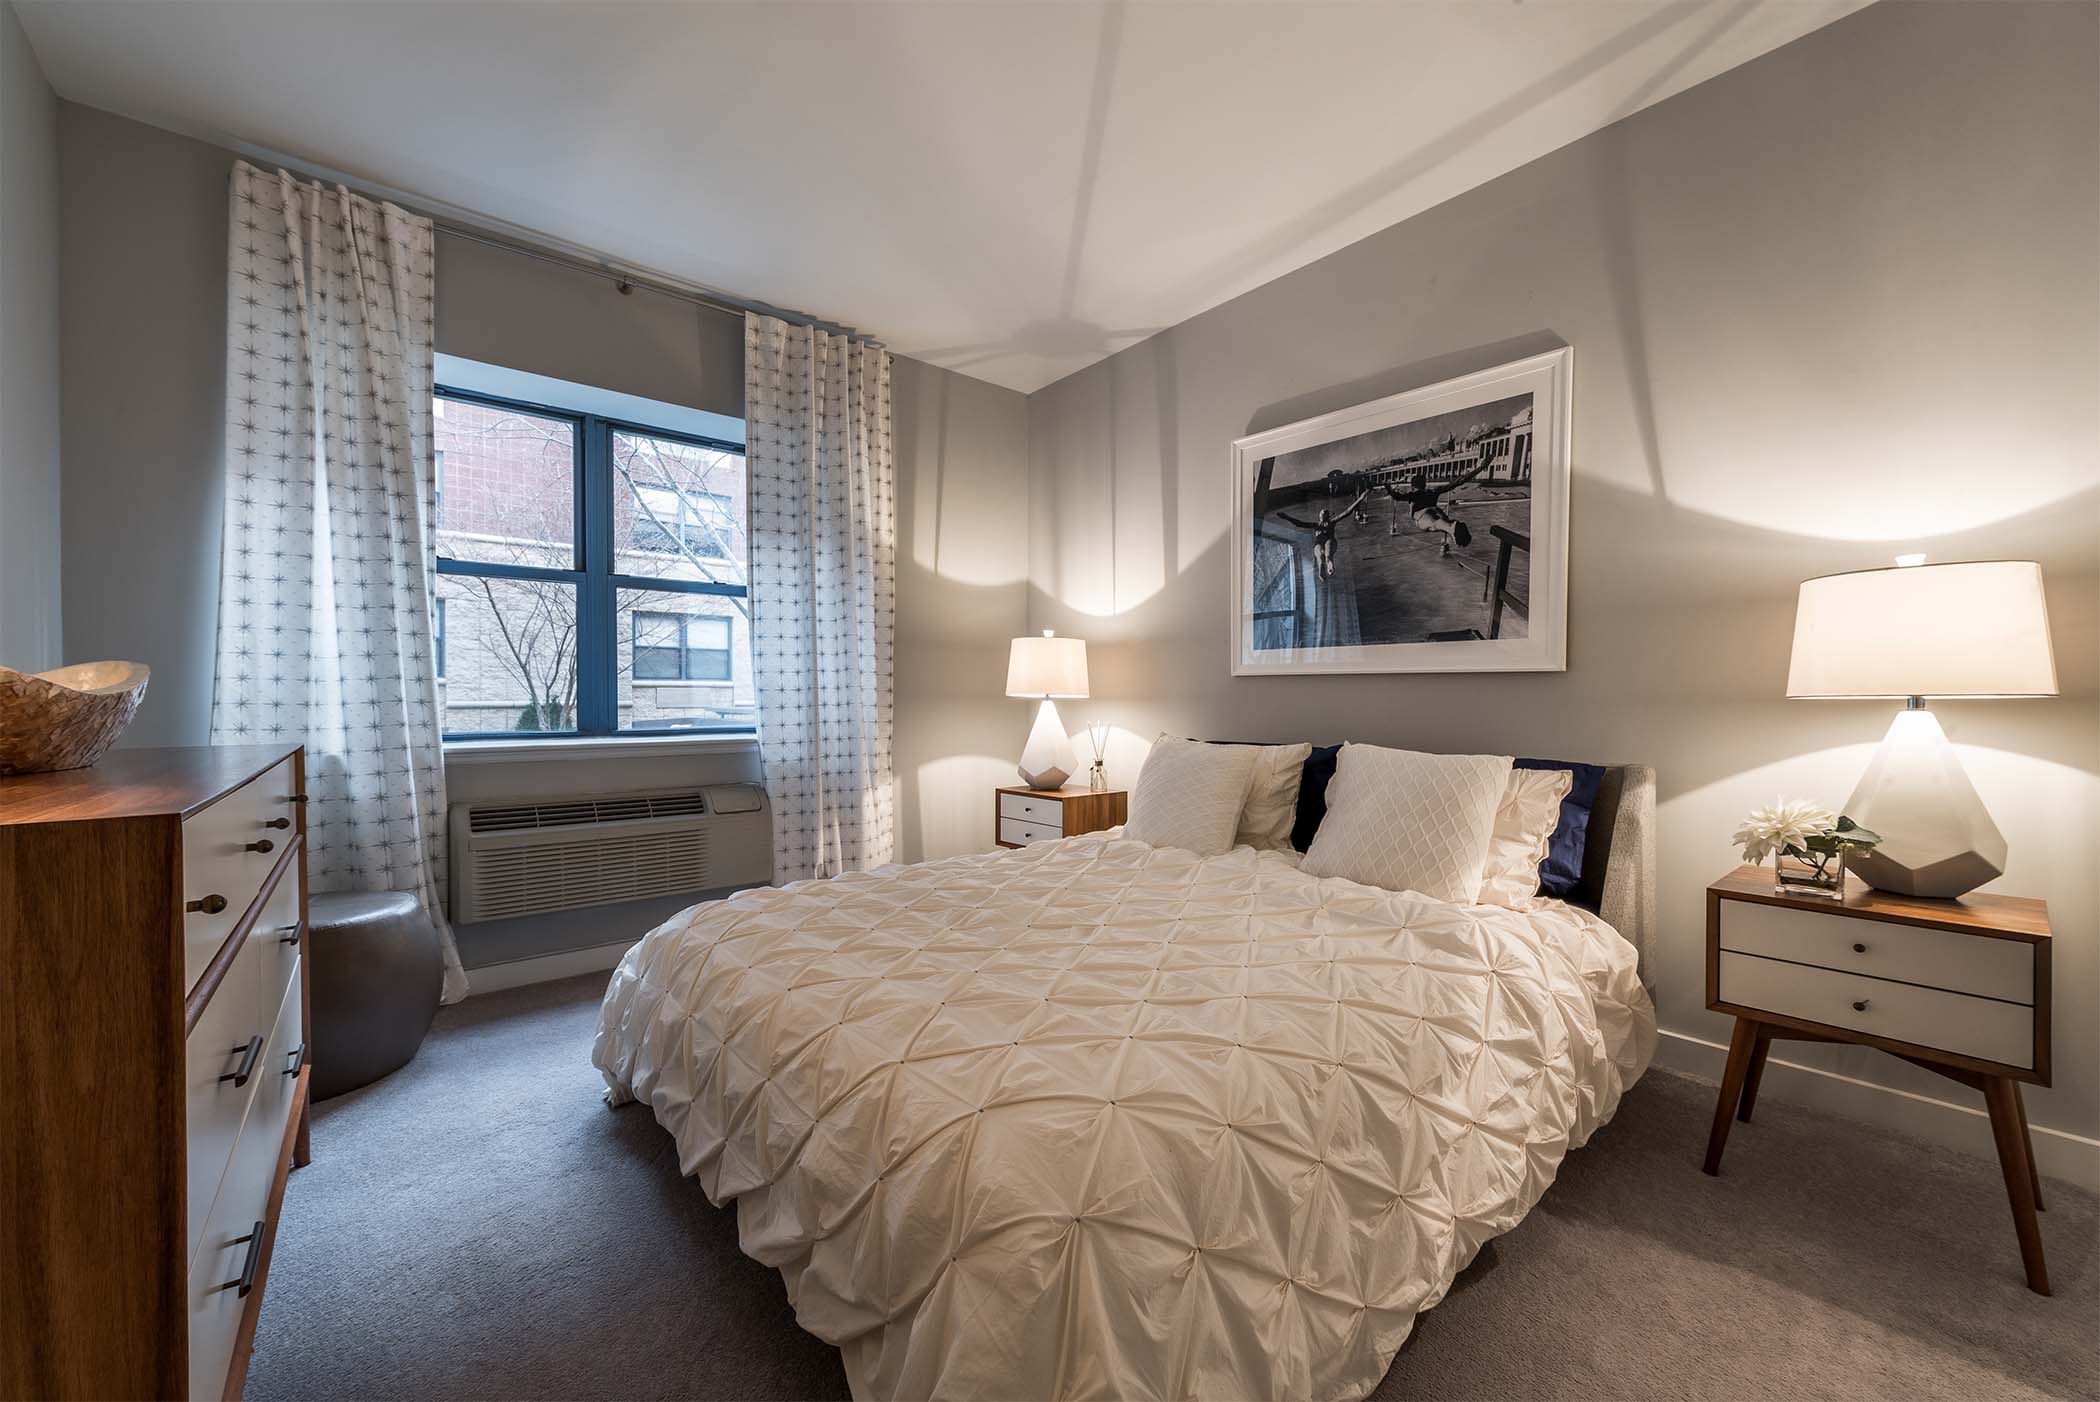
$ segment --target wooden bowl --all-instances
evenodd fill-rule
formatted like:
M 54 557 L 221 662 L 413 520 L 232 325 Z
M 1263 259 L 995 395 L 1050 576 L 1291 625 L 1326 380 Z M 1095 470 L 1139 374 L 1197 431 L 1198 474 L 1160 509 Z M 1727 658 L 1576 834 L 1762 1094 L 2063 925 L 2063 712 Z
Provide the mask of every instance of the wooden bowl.
M 113 661 L 74 665 L 31 675 L 0 666 L 0 775 L 46 772 L 91 766 L 114 744 L 136 713 L 148 684 L 149 668 L 142 664 Z

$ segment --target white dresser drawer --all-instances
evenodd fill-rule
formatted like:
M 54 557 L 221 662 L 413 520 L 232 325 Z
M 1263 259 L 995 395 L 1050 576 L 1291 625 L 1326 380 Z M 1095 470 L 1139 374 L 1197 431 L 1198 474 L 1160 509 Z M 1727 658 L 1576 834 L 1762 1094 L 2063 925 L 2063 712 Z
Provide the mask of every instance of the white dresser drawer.
M 296 1076 L 284 1074 L 302 1032 L 296 977 L 256 1067 L 248 1111 L 191 1261 L 189 1277 L 190 1397 L 222 1397 L 246 1297 L 240 1286 L 258 1224 L 266 1222 L 272 1184 L 288 1121 Z
M 1719 944 L 1723 949 L 2026 1004 L 2034 1003 L 2034 946 L 2028 943 L 1742 900 L 1719 901 Z
M 242 1123 L 267 1068 L 263 1059 L 276 1007 L 262 1003 L 257 944 L 252 939 L 243 945 L 187 1038 L 185 1055 L 188 1222 L 187 1258 L 194 1258 L 208 1211 L 218 1191 Z M 245 1061 L 249 1073 L 237 1083 L 230 1078 L 240 1073 Z
M 186 987 L 192 987 L 248 909 L 296 828 L 292 761 L 288 759 L 183 821 L 183 899 L 186 907 L 184 928 Z M 273 820 L 287 823 L 282 829 L 268 826 Z
M 1048 825 L 1002 816 L 999 825 L 999 841 L 1022 847 L 1035 842 L 1060 839 L 1063 835 L 1061 826 Z
M 1002 793 L 999 797 L 999 815 L 1002 820 L 1012 819 L 1056 830 L 1055 835 L 1062 835 L 1064 805 L 1061 801 L 1029 797 L 1018 794 Z
M 303 932 L 299 912 L 299 871 L 292 869 L 285 872 L 268 899 L 264 912 L 249 935 L 249 942 L 257 947 L 261 1004 L 266 1007 L 274 1006 L 281 1001 L 302 951 Z
M 2011 1066 L 2032 1067 L 2034 1054 L 2033 1009 L 2027 1006 L 1723 950 L 1718 955 L 1718 995 L 1721 1003 L 1779 1014 Z

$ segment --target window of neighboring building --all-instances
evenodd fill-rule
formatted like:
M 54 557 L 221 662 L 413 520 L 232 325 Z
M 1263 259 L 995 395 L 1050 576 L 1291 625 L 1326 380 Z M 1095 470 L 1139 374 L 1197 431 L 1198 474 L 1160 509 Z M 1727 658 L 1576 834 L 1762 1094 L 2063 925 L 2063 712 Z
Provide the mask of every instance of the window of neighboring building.
M 438 515 L 438 650 L 447 736 L 462 739 L 532 732 L 595 735 L 656 731 L 749 731 L 756 723 L 745 562 L 743 445 L 566 409 L 441 388 L 433 421 L 443 476 Z
M 633 676 L 638 680 L 725 682 L 733 679 L 732 622 L 728 617 L 708 615 L 682 615 L 638 611 L 633 614 Z

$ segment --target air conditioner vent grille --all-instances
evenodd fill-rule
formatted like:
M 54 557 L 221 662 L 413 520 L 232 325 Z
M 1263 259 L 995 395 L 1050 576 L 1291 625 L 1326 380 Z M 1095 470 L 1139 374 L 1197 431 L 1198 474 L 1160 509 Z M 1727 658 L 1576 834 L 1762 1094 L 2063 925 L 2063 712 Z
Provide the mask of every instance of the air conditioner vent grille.
M 475 908 L 481 920 L 613 903 L 705 889 L 709 884 L 707 829 L 697 827 L 675 831 L 617 836 L 593 836 L 574 841 L 492 849 L 477 853 L 473 871 Z
M 707 811 L 704 790 L 682 792 L 501 805 L 477 806 L 470 813 L 470 832 L 478 834 L 582 827 L 613 822 L 703 816 Z

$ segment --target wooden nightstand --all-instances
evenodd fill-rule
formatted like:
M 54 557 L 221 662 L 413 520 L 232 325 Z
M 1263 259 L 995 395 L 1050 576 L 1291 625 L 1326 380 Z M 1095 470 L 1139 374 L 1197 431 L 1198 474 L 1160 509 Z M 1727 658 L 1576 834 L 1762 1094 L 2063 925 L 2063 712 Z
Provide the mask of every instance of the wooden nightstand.
M 1128 792 L 1123 790 L 1041 790 L 1023 787 L 1000 787 L 995 792 L 994 837 L 999 847 L 1016 848 L 1036 842 L 1098 831 L 1127 821 Z
M 1907 897 L 1852 885 L 1843 901 L 1774 895 L 1770 869 L 1746 865 L 1707 888 L 1707 1006 L 1737 1017 L 1704 1164 L 1706 1173 L 1716 1174 L 1733 1118 L 1749 1122 L 1770 1042 L 1784 1038 L 1870 1045 L 1983 1093 L 2031 1290 L 2050 1293 L 2036 1213 L 2042 1203 L 2019 1083 L 2050 1084 L 2051 930 L 2045 901 L 1982 894 L 1949 901 Z

